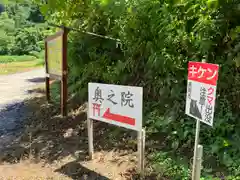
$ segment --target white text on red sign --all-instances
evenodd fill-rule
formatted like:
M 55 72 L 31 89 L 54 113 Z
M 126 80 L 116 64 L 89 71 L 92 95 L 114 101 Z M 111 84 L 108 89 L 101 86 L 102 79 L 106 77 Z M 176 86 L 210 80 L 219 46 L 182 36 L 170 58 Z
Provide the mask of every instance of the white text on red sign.
M 218 65 L 198 62 L 189 62 L 188 69 L 188 84 L 187 88 L 186 107 L 186 114 L 207 124 L 212 126 L 213 123 L 214 111 L 216 95 L 216 87 L 218 76 Z
M 188 79 L 191 80 L 200 82 L 213 85 L 216 85 L 217 79 L 218 81 L 218 72 L 219 66 L 215 64 L 204 63 L 198 62 L 189 62 L 188 69 Z

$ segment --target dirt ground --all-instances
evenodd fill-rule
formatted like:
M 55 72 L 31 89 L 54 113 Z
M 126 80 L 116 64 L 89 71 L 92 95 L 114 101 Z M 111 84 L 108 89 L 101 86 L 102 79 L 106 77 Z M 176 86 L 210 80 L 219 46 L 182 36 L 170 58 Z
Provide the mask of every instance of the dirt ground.
M 67 117 L 63 118 L 59 115 L 59 109 L 57 105 L 52 105 L 46 104 L 44 97 L 37 97 L 24 102 L 25 106 L 28 110 L 28 115 L 23 117 L 24 125 L 23 132 L 3 148 L 0 154 L 0 179 L 32 180 L 39 179 L 54 179 L 59 180 L 63 179 L 104 180 L 122 180 L 139 179 L 136 170 L 137 159 L 136 156 L 137 149 L 136 138 L 136 132 L 130 133 L 127 130 L 111 126 L 104 123 L 94 122 L 94 145 L 95 151 L 93 160 L 89 160 L 88 153 L 86 114 L 86 102 L 81 106 L 72 107 Z
M 50 164 L 47 164 L 43 162 L 34 162 L 34 160 L 23 160 L 15 164 L 5 163 L 0 166 L 0 179 L 3 180 L 13 179 L 20 180 L 26 180 L 49 179 L 60 180 L 81 179 L 85 180 L 86 179 L 96 179 L 105 180 L 109 179 L 120 180 L 129 179 L 132 173 L 125 170 L 134 167 L 134 163 L 132 163 L 130 158 L 126 156 L 120 158 L 112 157 L 117 155 L 112 152 L 99 152 L 95 154 L 95 159 L 91 161 L 78 161 L 73 157 L 69 157 L 65 158 L 58 162 Z
M 30 161 L 24 161 L 17 164 L 5 164 L 0 166 L 0 179 L 3 180 L 28 180 L 33 179 L 31 180 L 53 179 L 59 179 L 57 180 L 66 179 L 72 179 L 60 174 L 55 172 L 52 166 L 46 166 L 42 163 L 35 164 Z
M 42 68 L 38 69 L 16 74 L 6 75 L 0 75 L 0 93 L 1 91 L 0 98 L 0 111 L 5 106 L 11 104 L 24 101 L 24 99 L 31 97 L 32 95 L 36 96 L 35 95 L 30 93 L 29 91 L 37 85 L 44 83 L 45 78 L 44 77 L 44 69 Z
M 52 103 L 47 105 L 44 95 L 44 71 L 41 69 L 23 73 L 5 76 L 0 76 L 0 89 L 1 93 L 0 102 L 0 180 L 23 180 L 52 179 L 59 180 L 63 179 L 98 180 L 123 180 L 140 179 L 136 171 L 137 161 L 136 153 L 137 151 L 137 133 L 125 129 L 112 126 L 108 124 L 94 121 L 94 159 L 90 160 L 88 156 L 88 146 L 86 117 L 86 111 L 87 103 L 82 101 L 77 97 L 71 97 L 68 103 L 68 116 L 64 118 L 60 116 L 60 109 L 58 104 Z

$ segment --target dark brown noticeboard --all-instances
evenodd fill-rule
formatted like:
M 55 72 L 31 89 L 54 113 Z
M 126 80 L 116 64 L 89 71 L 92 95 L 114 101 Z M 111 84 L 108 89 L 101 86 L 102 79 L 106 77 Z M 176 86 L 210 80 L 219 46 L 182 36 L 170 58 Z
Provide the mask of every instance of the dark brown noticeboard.
M 46 38 L 45 41 L 45 60 L 46 80 L 46 96 L 48 103 L 50 100 L 50 87 L 49 82 L 50 78 L 54 79 L 61 80 L 61 112 L 62 116 L 66 116 L 67 114 L 67 36 L 67 32 L 66 28 L 63 28 L 62 30 L 53 35 Z

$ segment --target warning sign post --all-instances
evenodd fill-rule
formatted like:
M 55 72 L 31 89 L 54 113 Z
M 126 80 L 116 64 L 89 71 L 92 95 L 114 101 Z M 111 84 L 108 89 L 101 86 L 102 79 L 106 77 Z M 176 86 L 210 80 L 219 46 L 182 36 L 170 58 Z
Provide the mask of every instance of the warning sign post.
M 216 88 L 218 76 L 218 65 L 198 62 L 189 62 L 188 71 L 188 84 L 187 88 L 186 107 L 186 114 L 192 117 L 201 121 L 202 122 L 211 126 L 213 125 L 214 109 L 215 105 L 216 93 Z
M 90 157 L 93 158 L 93 120 L 96 120 L 111 124 L 129 129 L 134 130 L 138 132 L 138 141 L 139 163 L 139 169 L 141 173 L 143 170 L 144 154 L 145 136 L 145 132 L 142 128 L 142 119 L 143 97 L 143 88 L 141 87 L 126 86 L 118 85 L 105 84 L 95 83 L 89 83 L 88 86 L 88 129 L 89 151 Z
M 200 167 L 197 163 L 197 161 L 201 163 L 201 160 L 197 160 L 197 156 L 201 156 L 202 151 L 198 150 L 199 140 L 200 125 L 200 121 L 208 125 L 213 126 L 214 111 L 215 105 L 216 93 L 218 76 L 219 66 L 215 64 L 211 64 L 202 62 L 189 62 L 188 67 L 188 80 L 187 89 L 186 104 L 185 113 L 189 116 L 195 118 L 197 121 L 196 128 L 195 141 L 194 152 L 193 165 L 192 176 L 192 180 L 199 180 L 200 176 Z

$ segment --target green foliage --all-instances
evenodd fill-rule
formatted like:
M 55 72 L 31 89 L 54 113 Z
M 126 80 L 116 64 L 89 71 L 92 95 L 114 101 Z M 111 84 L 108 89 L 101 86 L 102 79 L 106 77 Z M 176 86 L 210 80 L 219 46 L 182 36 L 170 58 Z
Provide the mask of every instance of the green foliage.
M 11 36 L 8 36 L 6 32 L 0 29 L 0 54 L 7 54 L 9 51 L 9 44 L 11 44 L 14 40 L 15 39 Z
M 169 179 L 180 180 L 188 180 L 191 175 L 191 172 L 187 165 L 179 165 L 171 158 L 166 154 L 168 153 L 159 152 L 157 153 L 151 154 L 150 158 L 152 162 L 152 166 L 155 172 L 160 172 L 160 174 L 158 174 L 158 178 L 160 179 L 163 177 L 165 177 Z
M 35 27 L 28 27 L 30 28 L 25 28 L 16 32 L 15 36 L 15 40 L 14 47 L 12 47 L 13 54 L 26 54 L 32 51 L 36 51 L 39 52 L 41 51 L 43 47 L 41 48 L 39 43 L 44 39 L 44 35 L 43 34 L 40 30 Z
M 0 29 L 9 33 L 10 32 L 14 32 L 15 27 L 15 23 L 14 20 L 10 19 L 7 13 L 5 12 L 4 12 L 0 14 Z
M 177 162 L 175 159 L 177 158 L 173 158 L 167 153 L 163 152 L 159 151 L 161 152 L 155 152 L 149 155 L 149 159 L 150 159 L 152 163 L 151 166 L 154 171 L 154 172 L 158 172 L 157 178 L 160 179 L 164 178 L 163 177 L 167 179 L 182 180 L 189 180 L 189 177 L 191 177 L 191 171 L 188 166 L 186 162 L 181 158 L 178 158 Z M 240 176 L 225 176 L 225 175 L 221 173 L 217 173 L 217 176 L 215 177 L 207 175 L 206 175 L 199 180 L 220 180 L 224 179 L 229 180 L 239 180 L 240 178 Z
M 12 35 L 14 31 L 15 25 L 13 20 L 9 18 L 8 14 L 5 12 L 4 12 L 0 14 L 0 54 L 7 54 L 7 53 L 9 50 L 9 44 L 10 44 L 14 41 L 14 37 Z
M 44 19 L 41 14 L 37 5 L 33 5 L 30 0 L 23 0 L 18 2 L 12 1 L 7 1 L 3 4 L 0 3 L 2 8 L 2 12 L 0 14 L 0 55 L 18 55 L 29 54 L 29 52 L 34 51 L 40 52 L 44 49 L 44 45 L 43 41 L 45 37 L 48 33 L 47 27 L 42 23 Z
M 52 1 L 47 4 L 42 4 L 40 0 L 35 1 L 41 5 L 42 11 L 50 22 L 69 25 L 79 29 L 117 38 L 121 40 L 121 46 L 116 47 L 116 41 L 94 37 L 78 32 L 72 32 L 69 36 L 71 43 L 69 43 L 69 86 L 71 92 L 87 92 L 87 85 L 90 81 L 119 84 L 138 85 L 144 87 L 144 123 L 151 138 L 156 137 L 165 137 L 161 140 L 165 143 L 164 150 L 171 151 L 180 156 L 185 156 L 189 159 L 192 155 L 195 121 L 184 114 L 185 108 L 187 65 L 188 61 L 200 61 L 204 59 L 211 63 L 216 63 L 220 65 L 220 72 L 218 85 L 216 110 L 213 129 L 202 124 L 200 140 L 204 147 L 205 154 L 204 159 L 205 174 L 211 174 L 215 176 L 217 171 L 234 176 L 239 176 L 240 156 L 240 147 L 239 96 L 240 79 L 239 75 L 240 55 L 240 22 L 238 18 L 240 14 L 239 1 L 233 0 L 162 0 L 158 1 L 152 0 L 131 1 L 119 0 L 91 0 L 87 1 L 81 0 L 77 2 L 69 1 Z M 167 158 L 164 162 L 168 167 L 165 171 L 167 175 L 173 171 L 172 177 L 176 177 L 181 174 L 183 178 L 187 178 L 189 171 L 182 167 L 169 170 L 173 161 Z

